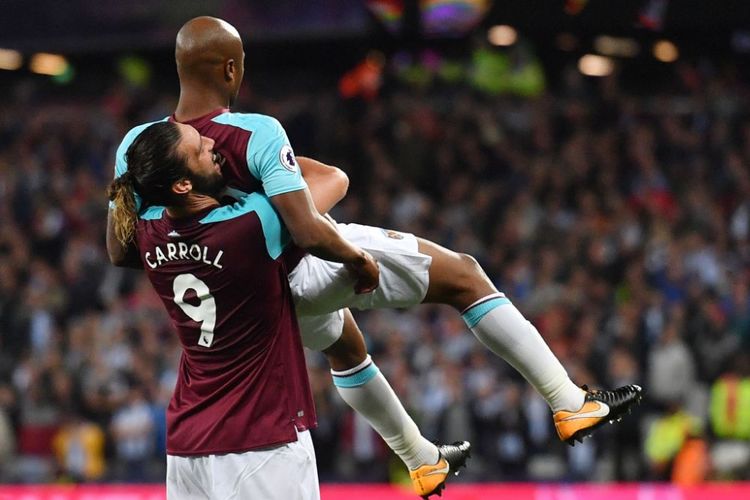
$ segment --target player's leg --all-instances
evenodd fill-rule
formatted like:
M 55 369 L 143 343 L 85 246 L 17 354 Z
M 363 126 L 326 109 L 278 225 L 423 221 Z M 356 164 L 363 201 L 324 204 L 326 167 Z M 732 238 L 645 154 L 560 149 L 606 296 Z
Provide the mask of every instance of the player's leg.
M 569 379 L 563 367 L 549 349 L 537 331 L 496 289 L 473 258 L 449 250 L 414 235 L 354 224 L 338 224 L 339 230 L 344 237 L 371 253 L 378 261 L 381 272 L 381 284 L 372 294 L 354 295 L 346 272 L 340 264 L 331 263 L 307 256 L 291 274 L 291 283 L 299 314 L 328 305 L 348 304 L 361 309 L 384 307 L 402 307 L 422 302 L 449 304 L 465 314 L 463 318 L 474 318 L 469 326 L 478 338 L 496 354 L 505 359 L 529 381 L 548 402 L 553 411 L 579 409 L 583 404 L 584 392 Z
M 424 239 L 418 239 L 420 252 L 432 256 L 429 285 L 424 302 L 447 304 L 457 309 L 479 340 L 493 352 L 507 361 L 529 381 L 545 399 L 553 411 L 579 409 L 584 403 L 584 392 L 569 379 L 564 368 L 548 347 L 534 326 L 524 318 L 503 294 L 499 293 L 476 261 L 468 255 L 456 253 Z
M 341 397 L 351 408 L 364 417 L 373 428 L 406 465 L 413 480 L 415 492 L 419 495 L 425 496 L 436 492 L 443 487 L 449 471 L 454 472 L 464 465 L 469 455 L 470 443 L 464 442 L 437 446 L 422 436 L 418 427 L 408 414 L 389 384 L 367 352 L 363 335 L 348 309 L 327 315 L 310 317 L 302 316 L 298 317 L 303 341 L 306 347 L 323 351 L 329 362 L 334 383 Z
M 407 413 L 389 384 L 367 352 L 363 336 L 352 316 L 348 308 L 344 313 L 344 325 L 342 334 L 338 341 L 323 352 L 329 360 L 334 384 L 343 400 L 369 421 L 371 425 L 383 438 L 388 445 L 405 463 L 410 470 L 425 464 L 436 464 L 439 458 L 438 448 L 422 436 L 416 424 Z
M 618 419 L 641 399 L 641 391 L 639 386 L 628 386 L 612 391 L 584 391 L 571 381 L 562 365 L 549 348 L 537 330 L 491 282 L 475 259 L 468 255 L 454 252 L 424 239 L 419 239 L 419 252 L 430 256 L 432 260 L 429 272 L 429 285 L 424 302 L 448 304 L 456 308 L 477 338 L 489 349 L 512 365 L 545 399 L 555 414 L 554 418 L 557 431 L 561 439 L 572 444 L 573 439 L 580 439 L 595 428 L 604 423 Z
M 340 337 L 332 344 L 321 351 L 326 356 L 334 376 L 339 372 L 347 371 L 359 366 L 369 358 L 364 337 L 349 309 L 345 309 L 340 311 L 343 316 L 343 320 Z
M 318 314 L 348 306 L 360 309 L 407 307 L 424 301 L 453 305 L 461 314 L 474 334 L 493 352 L 507 361 L 523 375 L 547 401 L 554 413 L 556 428 L 561 439 L 569 443 L 604 423 L 618 418 L 640 400 L 641 390 L 636 386 L 627 386 L 614 391 L 583 391 L 570 381 L 564 369 L 536 330 L 509 301 L 504 295 L 498 292 L 473 258 L 449 250 L 409 234 L 354 224 L 337 224 L 345 238 L 371 253 L 378 261 L 381 273 L 380 286 L 373 293 L 358 295 L 353 293 L 351 280 L 343 266 L 311 257 L 304 259 L 291 275 L 291 282 L 299 313 Z

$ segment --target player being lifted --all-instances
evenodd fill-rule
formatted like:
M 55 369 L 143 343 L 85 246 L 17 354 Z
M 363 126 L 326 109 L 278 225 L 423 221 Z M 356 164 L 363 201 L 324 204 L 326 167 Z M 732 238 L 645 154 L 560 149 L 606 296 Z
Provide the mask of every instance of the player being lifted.
M 305 345 L 328 353 L 335 383 L 342 397 L 367 419 L 408 466 L 418 495 L 429 495 L 442 487 L 451 464 L 444 461 L 435 447 L 421 437 L 386 382 L 360 345 L 349 339 L 360 339 L 351 317 L 332 311 L 347 306 L 360 308 L 403 307 L 424 302 L 454 305 L 479 340 L 520 372 L 546 400 L 552 411 L 559 438 L 570 443 L 588 434 L 599 425 L 618 419 L 640 400 L 641 390 L 639 386 L 626 386 L 613 391 L 589 391 L 576 387 L 536 330 L 504 296 L 496 290 L 473 258 L 403 233 L 389 233 L 379 228 L 338 224 L 341 234 L 377 257 L 381 273 L 381 286 L 373 293 L 356 295 L 346 272 L 340 267 L 308 255 L 297 265 L 290 277 Z M 179 105 L 171 119 L 191 124 L 203 134 L 216 140 L 215 149 L 226 158 L 221 170 L 229 185 L 247 191 L 265 190 L 300 247 L 309 247 L 309 236 L 298 221 L 310 219 L 312 206 L 304 188 L 279 196 L 274 183 L 297 174 L 297 165 L 281 125 L 267 116 L 230 113 L 228 107 L 237 95 L 243 75 L 244 54 L 240 37 L 234 28 L 219 19 L 202 17 L 189 21 L 178 33 L 176 56 L 181 89 Z M 306 177 L 310 167 L 315 168 L 308 180 L 314 200 L 339 201 L 332 188 L 337 170 L 314 163 L 302 165 Z M 118 153 L 117 175 L 127 170 L 121 153 L 143 129 L 141 125 L 127 135 Z M 114 260 L 122 260 L 124 250 L 109 237 L 110 253 Z M 331 207 L 320 203 L 317 208 L 324 211 Z
M 248 195 L 232 205 L 222 206 L 216 201 L 225 184 L 211 151 L 210 142 L 188 125 L 165 122 L 146 129 L 128 148 L 129 171 L 112 182 L 108 195 L 116 204 L 112 228 L 124 238 L 133 240 L 150 281 L 166 307 L 183 347 L 175 389 L 167 410 L 167 499 L 181 500 L 217 498 L 242 500 L 250 498 L 311 500 L 320 498 L 313 447 L 309 431 L 317 423 L 285 265 L 277 256 L 283 247 L 284 228 L 267 198 L 259 194 Z M 139 218 L 135 208 L 136 192 L 151 209 Z M 357 255 L 359 250 L 350 245 L 348 250 Z

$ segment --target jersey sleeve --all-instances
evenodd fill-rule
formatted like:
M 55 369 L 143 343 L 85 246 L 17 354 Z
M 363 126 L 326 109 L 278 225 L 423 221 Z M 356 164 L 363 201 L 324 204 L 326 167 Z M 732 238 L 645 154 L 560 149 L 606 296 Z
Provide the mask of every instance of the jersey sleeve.
M 136 133 L 132 138 L 130 137 L 133 131 L 132 129 L 125 137 L 118 147 L 116 153 L 115 158 L 114 179 L 121 177 L 127 170 L 127 163 L 125 155 L 129 146 L 137 135 Z M 140 196 L 135 192 L 135 207 L 136 211 L 139 211 L 142 203 Z M 114 201 L 109 201 L 109 209 L 113 209 L 115 205 Z
M 127 170 L 127 162 L 125 158 L 125 154 L 130 143 L 133 141 L 129 139 L 127 135 L 120 144 L 117 149 L 115 157 L 115 164 L 114 179 L 116 179 L 123 175 Z
M 116 151 L 115 160 L 114 179 L 116 179 L 123 175 L 128 169 L 127 165 L 126 154 L 129 147 L 143 130 L 157 122 L 150 122 L 135 127 L 126 134 Z M 135 197 L 135 205 L 136 211 L 140 211 L 141 205 L 142 203 L 141 198 L 136 192 Z M 109 209 L 113 208 L 114 204 L 110 200 L 109 205 Z
M 247 150 L 247 163 L 251 174 L 262 182 L 264 193 L 269 197 L 299 190 L 305 189 L 307 186 L 302 176 L 292 148 L 285 131 L 277 119 L 266 116 L 253 131 Z

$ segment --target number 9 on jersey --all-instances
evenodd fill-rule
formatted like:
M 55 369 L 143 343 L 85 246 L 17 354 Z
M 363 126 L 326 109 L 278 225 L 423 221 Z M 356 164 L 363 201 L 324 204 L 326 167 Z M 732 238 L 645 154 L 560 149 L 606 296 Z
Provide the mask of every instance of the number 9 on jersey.
M 192 274 L 187 273 L 178 275 L 173 282 L 174 301 L 185 313 L 192 320 L 200 323 L 200 334 L 198 344 L 205 347 L 211 347 L 213 341 L 216 318 L 216 305 L 215 300 L 205 282 L 204 282 Z M 196 306 L 190 304 L 185 302 L 185 297 L 187 290 L 194 290 L 200 303 Z

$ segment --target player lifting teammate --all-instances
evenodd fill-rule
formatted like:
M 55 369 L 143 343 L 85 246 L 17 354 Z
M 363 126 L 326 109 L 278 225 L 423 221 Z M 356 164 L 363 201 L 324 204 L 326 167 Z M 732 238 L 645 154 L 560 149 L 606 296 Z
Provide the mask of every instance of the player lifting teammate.
M 319 491 L 313 445 L 308 431 L 316 422 L 305 362 L 285 267 L 277 254 L 283 248 L 284 230 L 268 199 L 259 194 L 249 195 L 232 205 L 220 206 L 217 198 L 225 184 L 211 151 L 211 143 L 190 126 L 166 122 L 146 129 L 128 149 L 129 171 L 110 184 L 110 199 L 116 203 L 112 228 L 124 239 L 133 239 L 147 275 L 166 308 L 182 344 L 177 383 L 167 410 L 167 498 L 171 500 L 209 499 L 319 499 Z M 151 209 L 139 218 L 135 210 L 136 193 Z
M 227 108 L 238 92 L 244 69 L 242 43 L 235 29 L 225 22 L 212 18 L 197 18 L 184 26 L 178 35 L 176 53 L 181 86 L 180 101 L 172 119 L 192 125 L 204 135 L 216 140 L 216 150 L 221 152 L 222 171 L 230 186 L 248 192 L 262 191 L 270 197 L 297 245 L 320 255 L 321 237 L 339 234 L 315 209 L 284 131 L 276 120 L 266 116 L 230 113 Z M 331 364 L 337 389 L 347 403 L 364 416 L 410 469 L 417 494 L 429 495 L 442 489 L 449 472 L 456 472 L 465 462 L 469 452 L 469 444 L 465 442 L 437 446 L 422 436 L 417 426 L 406 412 L 388 383 L 368 356 L 362 335 L 348 312 L 300 318 L 300 327 L 308 333 L 302 336 L 319 344 L 321 339 L 336 338 L 322 347 Z M 325 212 L 344 195 L 346 189 L 331 189 L 346 177 L 327 174 L 333 170 L 314 161 L 302 160 L 303 168 L 316 187 L 313 197 L 320 211 Z M 127 255 L 127 241 L 115 237 L 110 210 L 107 244 L 111 259 L 120 265 L 134 262 Z M 149 124 L 144 124 L 129 131 L 118 149 L 116 161 L 116 177 L 124 174 L 128 167 L 125 151 Z M 299 261 L 301 254 L 292 250 L 284 254 L 290 269 Z M 362 293 L 364 287 L 348 286 Z M 230 62 L 225 59 L 226 53 L 232 53 Z M 348 326 L 342 336 L 342 322 Z M 324 328 L 330 333 L 317 334 Z

